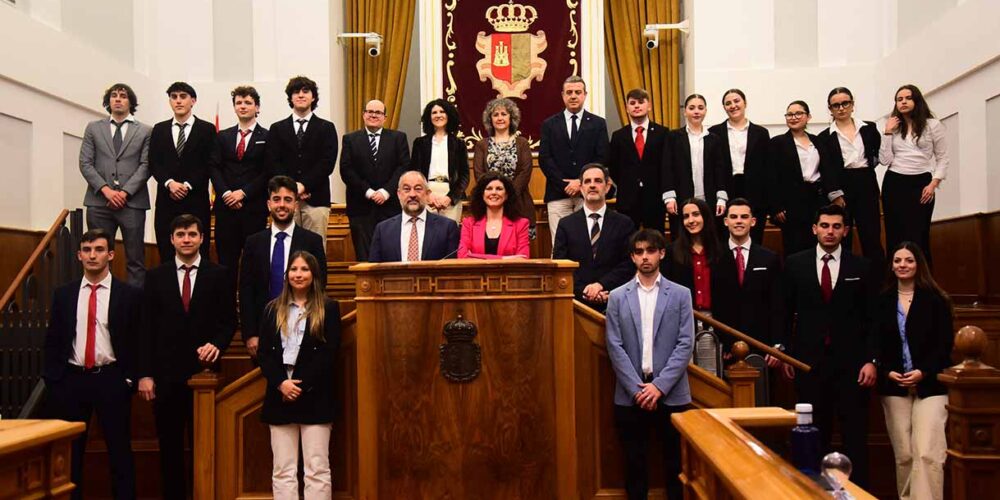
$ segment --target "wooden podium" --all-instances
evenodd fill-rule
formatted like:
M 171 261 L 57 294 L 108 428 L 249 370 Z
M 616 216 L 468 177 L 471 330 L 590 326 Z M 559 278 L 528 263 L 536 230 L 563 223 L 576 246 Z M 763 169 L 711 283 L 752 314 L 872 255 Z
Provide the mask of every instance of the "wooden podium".
M 572 276 L 576 263 L 546 260 L 512 260 L 492 261 L 450 260 L 440 262 L 356 265 L 357 322 L 356 327 L 358 460 L 358 494 L 361 499 L 396 498 L 564 499 L 577 498 L 577 445 L 575 419 L 574 324 Z

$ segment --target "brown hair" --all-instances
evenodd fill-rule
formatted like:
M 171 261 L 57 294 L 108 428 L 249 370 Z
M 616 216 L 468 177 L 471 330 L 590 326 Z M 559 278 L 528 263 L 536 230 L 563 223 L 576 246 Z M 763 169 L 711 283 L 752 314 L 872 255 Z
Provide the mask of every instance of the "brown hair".
M 309 327 L 308 334 L 320 340 L 324 340 L 325 305 L 326 299 L 324 292 L 324 284 L 320 282 L 320 269 L 318 259 L 307 251 L 300 250 L 292 253 L 288 260 L 289 266 L 300 258 L 304 260 L 313 277 L 312 283 L 307 293 L 307 299 L 302 317 L 307 319 Z M 267 307 L 275 311 L 275 328 L 285 336 L 288 329 L 288 320 L 289 306 L 293 298 L 287 271 L 286 270 L 283 288 L 279 296 L 267 304 Z
M 941 297 L 950 308 L 951 302 L 949 295 L 937 284 L 932 274 L 924 253 L 918 244 L 910 241 L 903 241 L 888 255 L 887 277 L 884 283 L 887 283 L 886 290 L 897 288 L 898 280 L 893 271 L 893 261 L 896 253 L 900 250 L 904 249 L 910 251 L 914 257 L 916 264 L 916 270 L 914 282 L 915 288 L 933 293 Z

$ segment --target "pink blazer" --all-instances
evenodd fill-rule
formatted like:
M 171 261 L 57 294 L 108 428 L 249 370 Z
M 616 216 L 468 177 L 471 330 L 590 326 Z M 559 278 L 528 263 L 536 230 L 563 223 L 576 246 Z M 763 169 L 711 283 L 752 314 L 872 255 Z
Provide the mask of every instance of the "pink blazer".
M 476 220 L 471 217 L 465 217 L 462 221 L 460 242 L 457 257 L 462 258 L 498 259 L 507 256 L 514 256 L 519 255 L 526 258 L 530 256 L 529 237 L 529 220 L 522 217 L 513 221 L 504 216 L 498 246 L 498 255 L 485 254 L 486 217 Z

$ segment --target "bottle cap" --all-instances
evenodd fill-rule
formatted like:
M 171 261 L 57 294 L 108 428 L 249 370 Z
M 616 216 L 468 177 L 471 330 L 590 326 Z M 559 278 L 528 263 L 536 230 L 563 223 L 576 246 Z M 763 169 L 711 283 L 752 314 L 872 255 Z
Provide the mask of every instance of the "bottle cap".
M 807 403 L 800 403 L 795 405 L 795 411 L 798 415 L 798 413 L 806 413 L 810 414 L 813 412 L 813 408 L 811 404 Z

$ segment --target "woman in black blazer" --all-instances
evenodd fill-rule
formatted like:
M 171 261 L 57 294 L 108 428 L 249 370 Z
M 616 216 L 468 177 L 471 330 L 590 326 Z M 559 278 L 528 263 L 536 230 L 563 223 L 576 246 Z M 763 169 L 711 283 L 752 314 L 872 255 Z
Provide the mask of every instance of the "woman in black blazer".
M 424 135 L 414 139 L 412 150 L 412 167 L 422 173 L 427 178 L 430 191 L 427 208 L 432 212 L 453 219 L 458 225 L 461 221 L 462 204 L 469 181 L 469 167 L 467 150 L 464 142 L 457 138 L 460 122 L 458 112 L 452 104 L 443 99 L 437 99 L 430 102 L 425 106 L 421 119 Z
M 277 298 L 268 304 L 260 328 L 258 361 L 267 383 L 261 418 L 270 427 L 273 462 L 272 486 L 274 498 L 298 498 L 297 470 L 300 440 L 304 464 L 305 498 L 330 498 L 332 489 L 329 459 L 329 442 L 335 404 L 333 397 L 334 360 L 340 343 L 340 314 L 338 302 L 326 299 L 321 281 L 313 278 L 320 276 L 318 260 L 305 250 L 291 253 L 283 291 Z
M 936 379 L 939 373 L 952 364 L 950 356 L 953 344 L 951 304 L 947 294 L 935 283 L 920 246 L 912 242 L 902 242 L 891 256 L 887 282 L 892 283 L 880 297 L 877 313 L 879 324 L 879 388 L 888 432 L 896 460 L 897 491 L 901 498 L 928 498 L 939 499 L 943 497 L 943 467 L 946 455 L 945 425 L 948 417 L 946 388 Z
M 681 209 L 682 225 L 667 250 L 666 256 L 661 261 L 661 273 L 669 279 L 689 289 L 691 294 L 693 309 L 703 312 L 710 312 L 712 307 L 712 285 L 718 278 L 712 271 L 720 262 L 721 243 L 717 236 L 713 214 L 709 204 L 697 198 L 690 198 L 683 203 Z
M 834 120 L 832 124 L 817 136 L 824 146 L 823 151 L 826 155 L 831 170 L 837 176 L 838 184 L 842 187 L 848 211 L 848 225 L 857 230 L 864 256 L 872 261 L 873 268 L 880 269 L 885 258 L 881 240 L 880 193 L 875 173 L 881 142 L 881 136 L 874 122 L 857 120 L 853 117 L 854 99 L 850 90 L 844 87 L 836 87 L 828 95 L 828 107 Z M 843 242 L 846 248 L 851 249 L 851 231 Z

